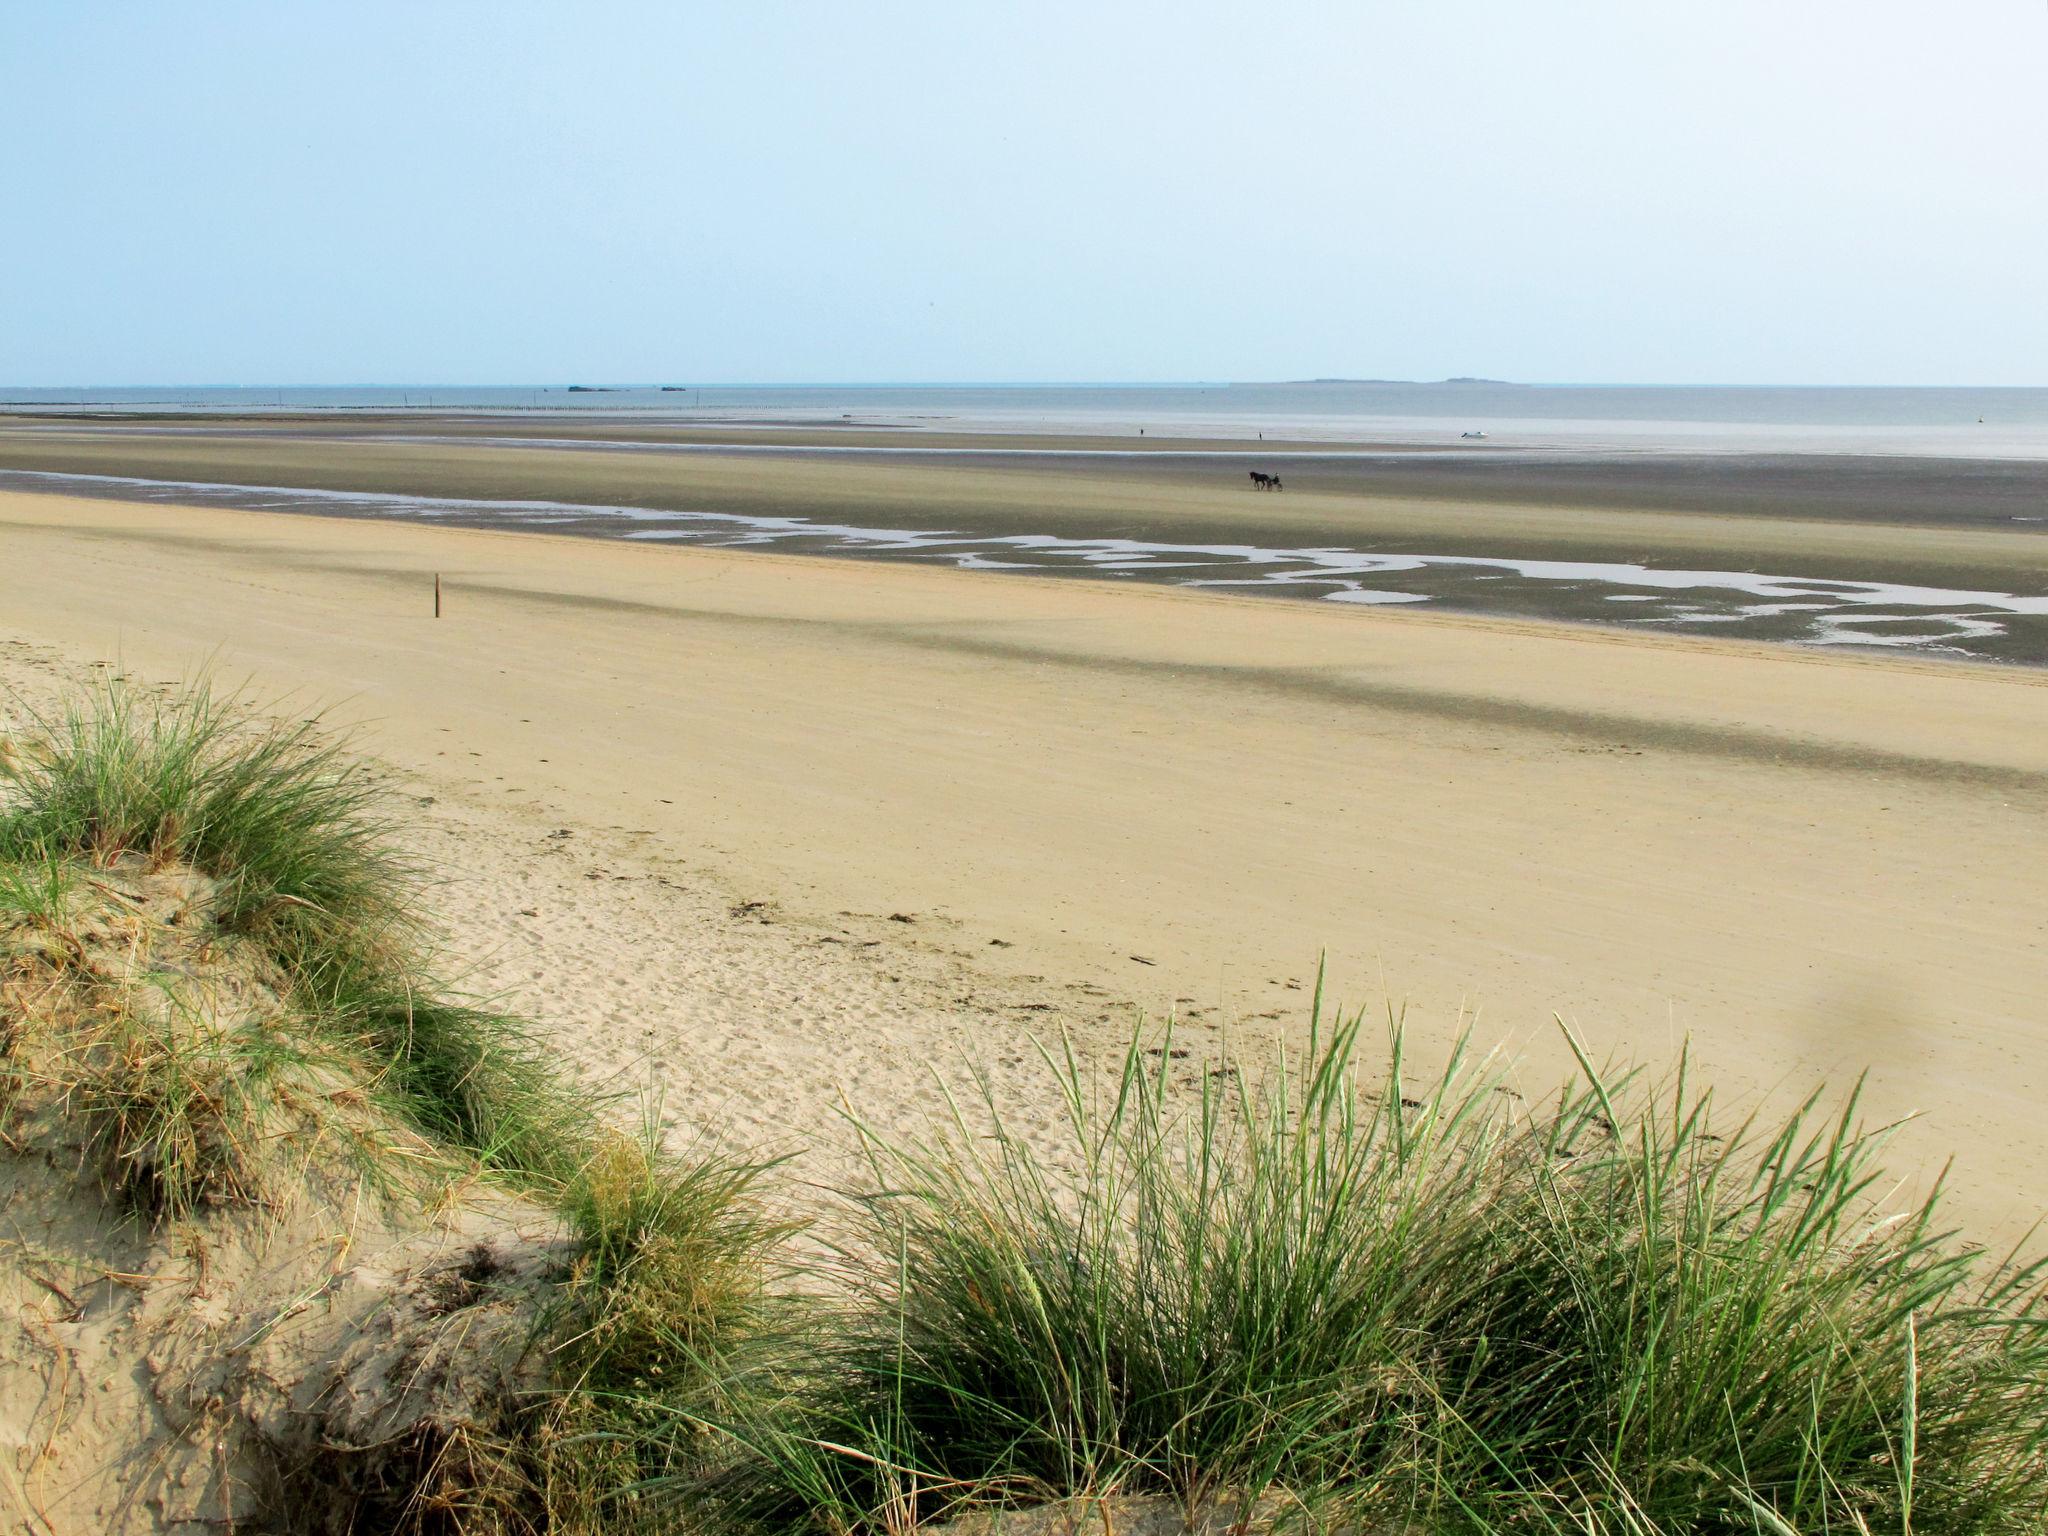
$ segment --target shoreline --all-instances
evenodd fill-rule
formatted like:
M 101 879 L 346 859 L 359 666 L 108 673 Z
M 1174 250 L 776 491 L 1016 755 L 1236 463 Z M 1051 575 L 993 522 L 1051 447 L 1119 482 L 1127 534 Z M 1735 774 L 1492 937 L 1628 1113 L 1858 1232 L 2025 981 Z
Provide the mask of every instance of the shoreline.
M 926 1066 L 965 1034 L 1027 1093 L 1025 1032 L 1067 1026 L 1097 1055 L 1122 1039 L 1136 1010 L 1246 1045 L 1303 1028 L 1317 947 L 1328 950 L 1333 997 L 1407 1004 L 1417 1043 L 1438 1051 L 1476 1011 L 1481 1047 L 1511 1039 L 1532 1092 L 1561 1064 L 1552 1011 L 1570 1018 L 1595 1047 L 1662 1061 L 1689 1034 L 1702 1068 L 1742 1098 L 1874 1062 L 1873 1114 L 1931 1110 L 1900 1156 L 1929 1170 L 1959 1149 L 1958 1207 L 1993 1237 L 2031 1219 L 2048 1152 L 2028 1157 L 2048 944 L 2028 917 L 2048 810 L 2048 680 L 2027 672 L 1424 614 L 1393 619 L 1302 604 L 1240 604 L 1177 591 L 696 549 L 650 553 L 594 540 L 6 494 L 0 524 L 18 557 L 0 577 L 6 628 L 77 670 L 112 656 L 137 675 L 166 681 L 201 665 L 313 703 L 344 699 L 374 749 L 432 797 L 465 947 L 493 981 L 531 992 L 573 1061 L 603 1077 L 665 1062 L 751 1138 L 819 1121 L 848 1076 L 884 1117 L 915 1110 Z M 447 576 L 448 618 L 429 617 L 433 572 Z

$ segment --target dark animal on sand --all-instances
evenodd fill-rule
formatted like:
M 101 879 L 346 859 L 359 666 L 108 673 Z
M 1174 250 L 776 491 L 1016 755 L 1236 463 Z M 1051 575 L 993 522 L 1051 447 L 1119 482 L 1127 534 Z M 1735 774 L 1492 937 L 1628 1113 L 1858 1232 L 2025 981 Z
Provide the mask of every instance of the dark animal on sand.
M 1279 476 L 1256 471 L 1250 471 L 1249 476 L 1256 490 L 1283 490 L 1282 484 Z

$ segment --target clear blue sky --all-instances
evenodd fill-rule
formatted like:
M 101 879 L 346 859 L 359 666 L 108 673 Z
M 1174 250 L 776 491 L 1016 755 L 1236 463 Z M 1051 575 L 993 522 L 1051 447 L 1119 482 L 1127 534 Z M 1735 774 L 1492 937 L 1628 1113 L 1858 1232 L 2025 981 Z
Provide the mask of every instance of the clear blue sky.
M 0 384 L 1190 379 L 1481 374 L 1536 381 L 2048 384 L 2048 0 L 1717 0 L 1710 4 L 1353 0 L 1349 3 L 997 3 L 324 0 L 7 0 L 0 31 Z

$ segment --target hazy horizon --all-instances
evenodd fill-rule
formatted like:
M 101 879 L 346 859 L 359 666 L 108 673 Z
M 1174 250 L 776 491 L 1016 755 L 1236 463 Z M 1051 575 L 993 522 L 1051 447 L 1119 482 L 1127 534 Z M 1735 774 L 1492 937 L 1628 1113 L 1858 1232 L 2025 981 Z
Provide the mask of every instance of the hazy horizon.
M 1728 4 L 1708 15 L 1604 3 L 1267 7 L 1045 4 L 1019 13 L 926 7 L 482 4 L 80 3 L 0 12 L 0 128 L 16 148 L 3 175 L 15 235 L 1 250 L 0 379 L 8 388 L 437 386 L 718 379 L 779 387 L 1485 379 L 1598 387 L 2036 387 L 2048 352 L 2048 297 L 2034 279 L 2048 236 L 2046 5 L 1997 0 L 1939 19 L 1901 3 Z
M 923 378 L 715 379 L 672 374 L 634 378 L 574 377 L 481 379 L 441 378 L 367 378 L 324 381 L 284 378 L 245 380 L 198 379 L 187 381 L 102 379 L 66 384 L 0 379 L 0 392 L 65 393 L 101 389 L 130 392 L 156 390 L 183 392 L 226 391 L 476 390 L 561 392 L 577 389 L 602 391 L 667 390 L 698 391 L 963 390 L 1212 390 L 1242 388 L 1345 387 L 1435 388 L 1465 386 L 1557 391 L 1854 392 L 2042 393 L 2048 382 L 1987 384 L 1971 381 L 1931 384 L 1907 381 L 1830 382 L 1655 379 L 1517 379 L 1471 375 L 1405 378 L 1336 375 L 1292 378 Z

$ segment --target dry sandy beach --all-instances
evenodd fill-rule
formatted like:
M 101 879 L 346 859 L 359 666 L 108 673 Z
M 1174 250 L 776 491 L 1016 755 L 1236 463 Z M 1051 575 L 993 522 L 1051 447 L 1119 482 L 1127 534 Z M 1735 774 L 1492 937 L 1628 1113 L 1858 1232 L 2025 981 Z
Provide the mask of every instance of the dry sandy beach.
M 586 1073 L 631 1087 L 662 1081 L 674 1130 L 787 1149 L 824 1128 L 842 1098 L 890 1124 L 924 1112 L 930 1064 L 980 1059 L 1028 1123 L 1052 1117 L 1026 1037 L 1068 1026 L 1090 1052 L 1112 1050 L 1137 1014 L 1177 1012 L 1198 1046 L 1301 1029 L 1320 950 L 1345 1003 L 1403 1007 L 1425 1056 L 1439 1056 L 1461 1024 L 1518 1052 L 1531 1092 L 1558 1071 L 1557 1012 L 1595 1047 L 1665 1062 L 1683 1037 L 1727 1094 L 1792 1091 L 1869 1066 L 1874 1114 L 1921 1112 L 1894 1161 L 1928 1169 L 1955 1152 L 1958 1213 L 1988 1237 L 2031 1223 L 2048 1182 L 2048 1146 L 2038 1137 L 2048 960 L 2039 866 L 2048 826 L 2048 674 L 1038 579 L 345 520 L 12 494 L 0 498 L 0 674 L 31 697 L 97 663 L 158 683 L 202 668 L 363 724 L 365 746 L 395 767 L 444 884 L 436 898 L 482 983 L 511 992 Z M 432 618 L 432 574 L 445 578 L 446 617 Z

